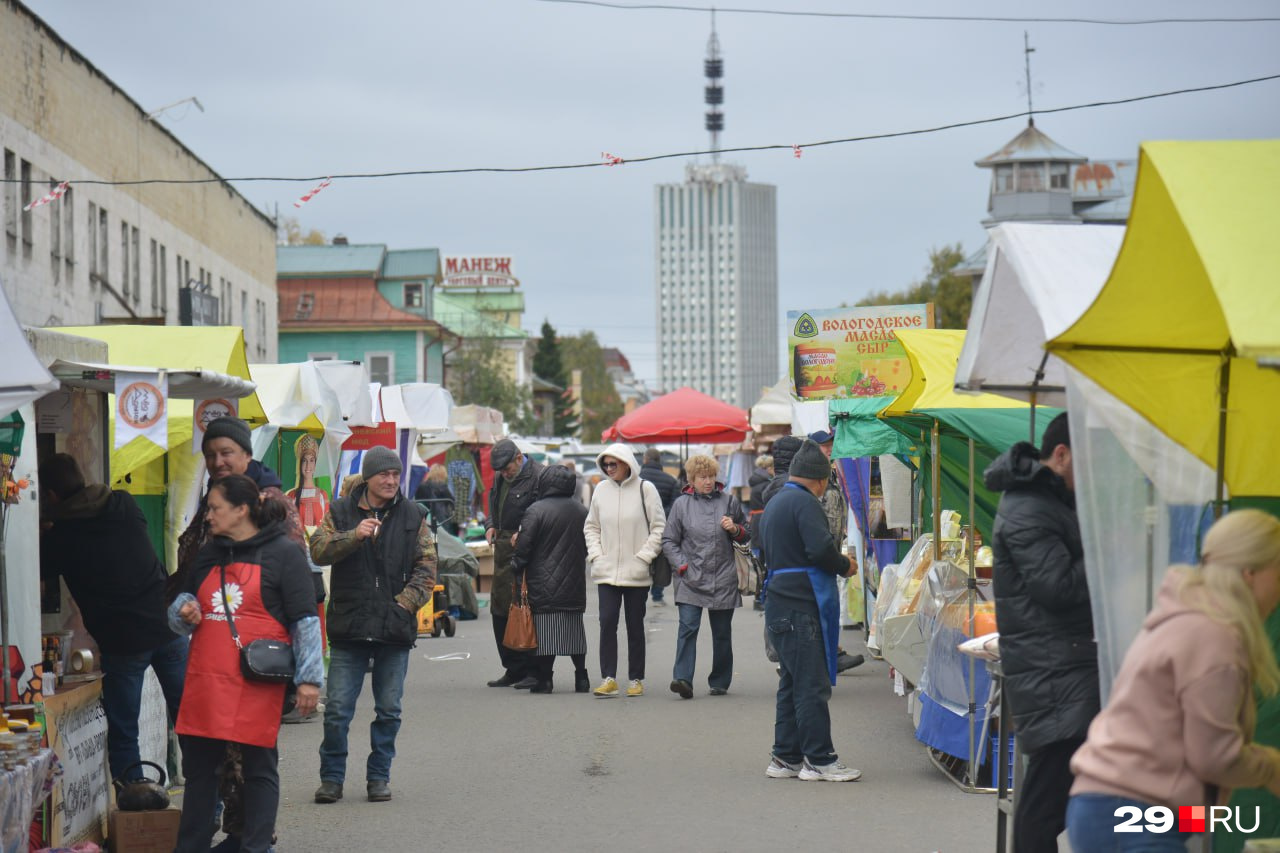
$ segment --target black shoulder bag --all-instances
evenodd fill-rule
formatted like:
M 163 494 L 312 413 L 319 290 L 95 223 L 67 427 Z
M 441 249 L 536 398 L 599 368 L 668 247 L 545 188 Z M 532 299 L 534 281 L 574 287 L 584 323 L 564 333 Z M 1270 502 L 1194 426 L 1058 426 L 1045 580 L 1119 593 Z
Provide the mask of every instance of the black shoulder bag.
M 658 554 L 649 565 L 649 570 L 654 587 L 662 588 L 670 585 L 672 581 L 672 572 L 670 563 L 660 545 Z M 644 492 L 644 484 L 653 485 L 642 479 L 641 484 L 641 503 L 646 523 L 646 531 L 650 530 L 650 522 Z
M 235 626 L 226 586 L 225 567 L 219 565 L 221 591 L 224 611 L 233 640 L 240 654 L 240 666 L 242 674 L 247 680 L 271 683 L 286 683 L 293 680 L 295 673 L 295 662 L 291 645 L 283 641 L 263 638 L 251 641 L 247 646 L 242 644 Z

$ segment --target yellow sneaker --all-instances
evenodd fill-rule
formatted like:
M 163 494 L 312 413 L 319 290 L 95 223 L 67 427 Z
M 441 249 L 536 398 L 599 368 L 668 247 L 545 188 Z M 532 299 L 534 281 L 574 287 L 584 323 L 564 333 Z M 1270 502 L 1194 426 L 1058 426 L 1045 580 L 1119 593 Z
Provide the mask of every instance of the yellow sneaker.
M 613 697 L 618 695 L 619 691 L 618 685 L 616 681 L 613 677 L 607 677 L 602 680 L 599 686 L 597 686 L 593 692 L 596 697 Z
M 632 679 L 626 691 L 626 696 L 631 697 L 636 697 L 644 695 L 644 689 L 642 681 L 638 679 Z

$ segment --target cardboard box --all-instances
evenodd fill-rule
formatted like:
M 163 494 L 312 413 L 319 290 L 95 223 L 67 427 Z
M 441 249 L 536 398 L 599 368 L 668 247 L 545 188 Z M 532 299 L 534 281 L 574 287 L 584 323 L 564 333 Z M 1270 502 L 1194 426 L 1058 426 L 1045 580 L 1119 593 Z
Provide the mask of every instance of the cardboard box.
M 110 810 L 108 822 L 108 842 L 111 853 L 172 853 L 177 841 L 181 814 L 181 810 L 174 806 L 164 810 L 146 811 L 123 811 L 116 808 Z

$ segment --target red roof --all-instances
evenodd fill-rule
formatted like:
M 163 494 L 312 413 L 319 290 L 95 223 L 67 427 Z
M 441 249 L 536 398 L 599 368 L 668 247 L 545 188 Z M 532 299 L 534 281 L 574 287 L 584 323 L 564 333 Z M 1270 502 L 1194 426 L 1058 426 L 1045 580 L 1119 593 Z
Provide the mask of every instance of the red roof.
M 282 279 L 277 281 L 279 306 L 279 327 L 292 328 L 347 326 L 369 326 L 433 327 L 437 324 L 420 316 L 398 309 L 383 297 L 374 281 L 369 279 Z

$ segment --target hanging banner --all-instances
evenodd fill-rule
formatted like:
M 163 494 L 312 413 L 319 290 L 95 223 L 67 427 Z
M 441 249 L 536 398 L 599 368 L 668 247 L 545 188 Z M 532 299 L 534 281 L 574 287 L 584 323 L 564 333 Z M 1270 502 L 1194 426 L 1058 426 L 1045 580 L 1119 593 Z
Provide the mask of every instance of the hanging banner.
M 395 422 L 385 421 L 371 427 L 355 426 L 351 427 L 351 436 L 342 444 L 342 451 L 364 451 L 376 446 L 386 447 L 394 450 L 397 449 L 397 431 Z
M 910 379 L 909 361 L 895 334 L 898 329 L 933 328 L 934 314 L 932 303 L 911 305 L 855 307 L 805 311 L 788 311 L 791 393 L 799 400 L 854 398 L 897 397 Z
M 140 435 L 162 448 L 168 448 L 167 413 L 167 376 L 163 371 L 157 374 L 117 372 L 116 377 L 116 422 L 114 449 L 120 449 Z
M 209 423 L 221 417 L 238 417 L 238 399 L 232 398 L 212 398 L 195 401 L 193 410 L 192 453 L 197 455 L 201 453 L 205 431 Z

